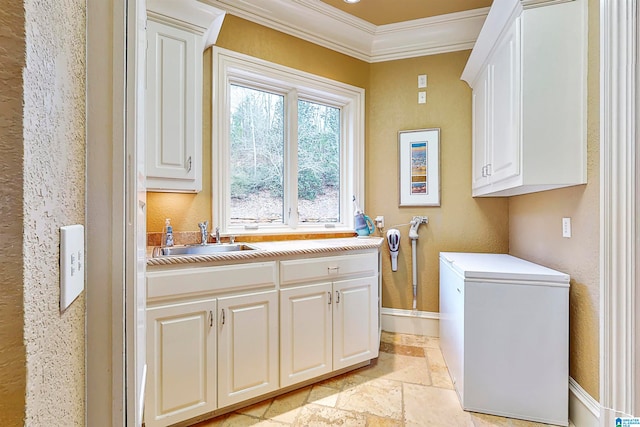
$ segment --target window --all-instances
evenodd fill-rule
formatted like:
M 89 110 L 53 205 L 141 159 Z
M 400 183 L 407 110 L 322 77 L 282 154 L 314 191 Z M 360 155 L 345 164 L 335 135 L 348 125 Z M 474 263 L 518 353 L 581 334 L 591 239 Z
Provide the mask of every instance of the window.
M 255 232 L 319 232 L 325 230 L 353 230 L 353 210 L 351 201 L 354 195 L 363 204 L 364 91 L 365 90 L 215 47 L 213 53 L 215 83 L 214 89 L 212 170 L 214 223 L 224 232 L 237 234 Z

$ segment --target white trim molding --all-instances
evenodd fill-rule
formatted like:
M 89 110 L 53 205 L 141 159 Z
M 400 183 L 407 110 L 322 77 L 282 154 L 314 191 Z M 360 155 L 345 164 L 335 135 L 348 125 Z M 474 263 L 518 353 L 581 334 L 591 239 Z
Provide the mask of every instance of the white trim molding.
M 126 20 L 130 9 L 135 3 L 124 0 L 87 0 L 87 86 L 86 221 L 86 282 L 86 425 L 127 426 L 125 319 L 125 258 L 124 254 L 127 217 L 125 212 L 126 168 L 125 140 L 126 136 L 127 43 Z
M 147 15 L 157 21 L 183 29 L 187 29 L 192 32 L 197 34 L 202 37 L 202 51 L 216 43 L 225 17 L 225 11 L 204 3 L 197 0 L 146 0 Z
M 601 81 L 600 142 L 601 209 L 600 266 L 601 295 L 600 316 L 600 371 L 601 427 L 613 426 L 615 416 L 630 416 L 640 408 L 634 408 L 635 392 L 635 366 L 636 340 L 635 319 L 636 301 L 635 286 L 638 278 L 636 273 L 637 217 L 637 119 L 637 43 L 638 31 L 637 0 L 600 0 L 600 77 Z
M 242 18 L 356 58 L 370 63 L 402 59 L 434 54 L 472 49 L 490 8 L 483 8 L 392 24 L 377 26 L 317 0 L 254 0 L 250 1 L 236 0 L 197 0 Z
M 592 397 L 571 377 L 569 377 L 569 416 L 572 423 L 577 427 L 599 427 L 600 409 L 599 403 Z
M 381 307 L 381 320 L 382 330 L 388 332 L 409 334 L 436 337 L 439 337 L 439 313 Z

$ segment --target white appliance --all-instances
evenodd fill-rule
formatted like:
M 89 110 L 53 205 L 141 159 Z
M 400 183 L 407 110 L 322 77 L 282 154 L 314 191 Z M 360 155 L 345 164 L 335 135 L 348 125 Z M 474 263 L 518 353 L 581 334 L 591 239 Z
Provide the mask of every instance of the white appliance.
M 449 253 L 444 252 L 440 254 L 440 340 L 444 356 L 462 405 L 465 410 L 564 426 L 568 426 L 568 323 L 569 275 L 506 254 Z

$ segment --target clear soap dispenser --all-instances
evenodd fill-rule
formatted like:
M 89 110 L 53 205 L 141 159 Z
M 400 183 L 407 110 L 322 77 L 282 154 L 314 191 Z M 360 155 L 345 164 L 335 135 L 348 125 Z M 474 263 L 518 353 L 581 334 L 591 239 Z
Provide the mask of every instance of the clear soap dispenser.
M 165 220 L 165 224 L 163 232 L 163 238 L 162 245 L 167 247 L 174 246 L 173 231 L 172 226 L 171 226 L 169 217 Z

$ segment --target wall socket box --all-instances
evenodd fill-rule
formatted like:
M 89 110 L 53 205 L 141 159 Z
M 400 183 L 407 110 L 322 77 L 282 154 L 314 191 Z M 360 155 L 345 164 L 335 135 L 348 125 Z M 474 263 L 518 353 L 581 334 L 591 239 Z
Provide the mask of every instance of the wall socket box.
M 60 310 L 63 311 L 75 300 L 84 289 L 85 275 L 85 256 L 84 233 L 84 225 L 76 225 L 64 226 L 60 228 Z

